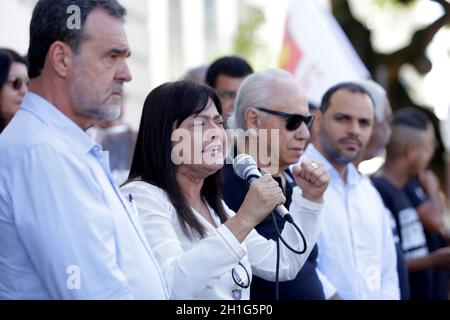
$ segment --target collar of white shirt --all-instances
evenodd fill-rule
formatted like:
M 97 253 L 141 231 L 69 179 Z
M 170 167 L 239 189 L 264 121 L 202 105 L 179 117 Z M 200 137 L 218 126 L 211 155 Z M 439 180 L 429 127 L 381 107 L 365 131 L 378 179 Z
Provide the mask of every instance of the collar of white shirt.
M 21 107 L 23 111 L 30 112 L 44 123 L 61 132 L 60 138 L 63 139 L 79 150 L 84 154 L 89 152 L 98 145 L 74 122 L 48 101 L 42 97 L 29 91 L 25 96 Z

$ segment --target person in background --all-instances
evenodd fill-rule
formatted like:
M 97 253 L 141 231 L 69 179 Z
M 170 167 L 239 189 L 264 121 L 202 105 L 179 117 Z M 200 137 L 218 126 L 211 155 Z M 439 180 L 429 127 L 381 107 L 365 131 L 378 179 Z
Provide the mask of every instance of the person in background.
M 386 162 L 380 170 L 372 179 L 373 183 L 380 193 L 386 206 L 393 213 L 399 234 L 400 240 L 409 271 L 410 293 L 410 298 L 414 300 L 428 300 L 433 298 L 433 270 L 450 270 L 450 247 L 444 247 L 431 252 L 428 248 L 423 227 L 416 209 L 405 189 L 409 179 L 417 176 L 424 171 L 435 151 L 435 136 L 433 127 L 430 120 L 425 113 L 413 108 L 406 108 L 396 112 L 392 125 L 392 135 L 387 148 Z
M 318 269 L 341 298 L 354 300 L 367 299 L 387 299 L 396 300 L 400 298 L 395 248 L 390 220 L 380 196 L 367 177 L 359 173 L 353 163 L 364 149 L 370 138 L 375 117 L 374 102 L 367 90 L 355 83 L 340 83 L 329 89 L 322 99 L 321 112 L 318 116 L 319 135 L 314 144 L 310 144 L 300 161 L 313 160 L 323 163 L 331 177 L 331 183 L 325 194 L 324 211 L 324 227 L 318 242 L 319 250 Z
M 142 225 L 167 282 L 171 299 L 248 299 L 253 274 L 270 281 L 276 278 L 277 243 L 258 234 L 254 227 L 278 205 L 286 200 L 277 182 L 269 175 L 264 175 L 252 184 L 243 203 L 236 213 L 227 207 L 221 197 L 221 169 L 224 163 L 227 136 L 224 130 L 220 100 L 212 88 L 189 82 L 180 82 L 163 84 L 151 92 L 145 102 L 135 151 L 130 174 L 130 182 L 122 186 L 122 191 L 127 198 L 130 194 L 135 201 Z M 303 231 L 307 245 L 306 254 L 298 255 L 281 246 L 279 275 L 281 282 L 295 278 L 313 248 L 320 231 L 322 196 L 328 184 L 328 176 L 319 164 L 310 162 L 294 168 L 293 176 L 299 187 L 293 193 L 290 213 Z M 285 226 L 282 235 L 290 244 L 301 250 L 302 242 L 299 234 L 291 224 Z
M 205 82 L 215 90 L 219 97 L 223 108 L 223 118 L 225 122 L 225 127 L 227 124 L 227 120 L 229 116 L 234 109 L 236 96 L 241 84 L 247 76 L 253 73 L 252 67 L 242 58 L 235 56 L 227 56 L 215 60 L 209 67 L 206 74 Z
M 0 134 L 6 126 L 11 120 L 19 108 L 23 100 L 23 98 L 28 89 L 28 85 L 29 81 L 28 77 L 27 62 L 25 58 L 21 56 L 16 52 L 12 50 L 4 48 L 0 48 Z
M 188 70 L 185 75 L 181 78 L 181 80 L 188 81 L 192 81 L 199 84 L 205 84 L 206 74 L 209 66 L 203 65 Z
M 374 102 L 375 120 L 374 119 L 372 134 L 366 147 L 362 151 L 358 157 L 354 162 L 357 167 L 362 161 L 363 161 L 372 159 L 383 154 L 391 136 L 391 124 L 393 119 L 392 108 L 385 89 L 375 82 L 371 80 L 365 80 L 357 82 L 360 85 L 370 94 Z
M 284 204 L 288 210 L 291 202 L 293 188 L 297 185 L 289 167 L 297 163 L 301 155 L 304 151 L 309 138 L 309 131 L 314 119 L 309 113 L 306 99 L 302 96 L 301 91 L 292 75 L 283 70 L 275 69 L 252 74 L 242 84 L 237 97 L 235 111 L 230 115 L 228 128 L 238 130 L 253 130 L 257 133 L 255 139 L 240 137 L 246 139 L 242 145 L 236 144 L 236 154 L 244 153 L 251 154 L 250 144 L 259 146 L 258 152 L 251 155 L 258 161 L 258 166 L 262 172 L 267 165 L 264 160 L 259 157 L 260 153 L 279 158 L 271 160 L 278 162 L 277 169 L 271 175 L 278 183 L 288 201 Z M 324 300 L 325 296 L 323 288 L 316 270 L 318 250 L 316 245 L 302 268 L 293 281 L 279 282 L 279 300 Z M 225 164 L 222 174 L 223 179 L 222 188 L 223 199 L 230 209 L 237 211 L 243 203 L 249 188 L 248 183 L 236 175 L 231 164 Z M 271 300 L 275 298 L 275 282 L 265 280 L 255 275 L 252 280 L 250 299 L 255 300 Z M 277 240 L 279 236 L 274 225 L 274 217 L 279 230 L 283 230 L 286 221 L 274 212 L 255 227 L 259 234 L 269 239 Z M 263 138 L 273 130 L 279 130 L 277 142 L 269 139 L 267 144 Z M 279 149 L 271 154 L 273 147 Z
M 318 136 L 319 129 L 317 125 L 317 122 L 314 121 L 309 129 L 310 133 L 310 137 L 308 143 L 309 143 L 313 144 Z M 317 116 L 320 112 L 320 107 L 314 103 L 310 102 L 308 102 L 308 105 L 309 113 L 316 118 L 317 118 Z

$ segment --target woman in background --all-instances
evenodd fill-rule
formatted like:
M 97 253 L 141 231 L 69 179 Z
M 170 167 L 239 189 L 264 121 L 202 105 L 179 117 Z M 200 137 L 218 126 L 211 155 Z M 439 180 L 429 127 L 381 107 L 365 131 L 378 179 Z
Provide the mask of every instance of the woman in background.
M 24 96 L 28 89 L 28 84 L 29 80 L 28 77 L 27 64 L 26 60 L 13 50 L 2 48 L 0 48 L 0 134 L 6 126 L 11 120 L 16 112 L 18 111 Z

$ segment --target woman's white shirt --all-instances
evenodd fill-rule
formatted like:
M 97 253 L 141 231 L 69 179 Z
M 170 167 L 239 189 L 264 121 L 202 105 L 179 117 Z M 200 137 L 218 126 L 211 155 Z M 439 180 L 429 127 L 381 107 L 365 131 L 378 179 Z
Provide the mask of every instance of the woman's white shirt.
M 206 229 L 206 236 L 203 240 L 193 235 L 192 240 L 184 234 L 175 210 L 164 190 L 150 184 L 138 180 L 127 184 L 120 189 L 128 199 L 131 193 L 141 223 L 148 242 L 151 247 L 166 281 L 171 299 L 202 299 L 210 300 L 217 299 L 224 300 L 233 299 L 232 291 L 236 289 L 242 290 L 242 300 L 249 299 L 249 288 L 245 289 L 239 288 L 232 278 L 232 270 L 240 261 L 248 272 L 250 277 L 254 274 L 269 281 L 275 281 L 276 263 L 276 242 L 267 239 L 253 230 L 241 245 L 226 225 L 221 225 L 220 220 L 213 210 L 209 208 L 213 218 L 219 227 L 215 228 L 199 213 L 193 209 L 194 214 Z M 280 242 L 280 260 L 279 277 L 280 281 L 292 280 L 300 270 L 318 239 L 321 227 L 321 213 L 322 205 L 302 198 L 300 189 L 296 186 L 293 193 L 290 212 L 297 224 L 303 232 L 306 240 L 308 248 L 304 255 L 298 255 L 291 252 Z M 296 230 L 287 222 L 282 232 L 283 238 L 297 250 L 301 250 L 302 241 Z M 227 214 L 230 218 L 236 214 L 223 203 Z

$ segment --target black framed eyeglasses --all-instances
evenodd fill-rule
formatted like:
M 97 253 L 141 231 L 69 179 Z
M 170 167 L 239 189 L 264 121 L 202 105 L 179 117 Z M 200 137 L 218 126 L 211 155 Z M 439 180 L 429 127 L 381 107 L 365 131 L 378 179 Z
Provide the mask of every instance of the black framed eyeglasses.
M 312 115 L 308 116 L 304 116 L 299 114 L 294 114 L 277 111 L 276 111 L 262 107 L 257 107 L 256 109 L 263 112 L 270 114 L 279 116 L 285 118 L 286 118 L 286 129 L 289 131 L 293 131 L 298 129 L 301 125 L 303 122 L 309 128 L 310 128 L 313 122 L 315 117 Z
M 24 84 L 27 88 L 29 85 L 29 79 L 27 78 L 22 78 L 18 77 L 9 81 L 11 84 L 13 89 L 17 91 L 21 89 Z
M 248 272 L 244 265 L 240 262 L 239 262 L 237 266 L 232 269 L 232 277 L 234 282 L 240 287 L 244 289 L 248 288 L 250 285 L 250 277 Z

